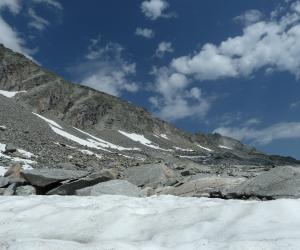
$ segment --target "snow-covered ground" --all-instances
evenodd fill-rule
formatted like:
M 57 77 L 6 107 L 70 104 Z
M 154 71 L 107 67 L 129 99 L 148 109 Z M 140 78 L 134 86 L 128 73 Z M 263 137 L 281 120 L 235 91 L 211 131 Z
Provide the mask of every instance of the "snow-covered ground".
M 299 214 L 300 200 L 281 200 L 265 202 L 249 201 L 229 201 L 214 199 L 183 198 L 168 196 L 145 198 L 132 198 L 119 196 L 82 197 L 33 196 L 29 197 L 0 197 L 0 249 L 45 250 L 49 249 L 64 250 L 68 249 L 77 250 L 140 250 L 181 249 L 185 250 L 194 249 L 208 250 L 215 249 L 253 250 L 286 249 L 300 249 L 300 218 Z

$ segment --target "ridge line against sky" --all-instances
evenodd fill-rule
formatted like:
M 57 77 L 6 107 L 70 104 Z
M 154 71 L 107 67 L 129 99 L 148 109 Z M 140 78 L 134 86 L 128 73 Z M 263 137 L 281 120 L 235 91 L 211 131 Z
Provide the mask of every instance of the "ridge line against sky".
M 274 5 L 269 3 L 261 4 L 254 0 L 250 8 L 244 8 L 240 2 L 236 12 L 224 11 L 226 18 L 215 17 L 215 24 L 206 16 L 207 23 L 198 23 L 200 30 L 207 30 L 207 26 L 220 32 L 221 28 L 225 31 L 222 35 L 207 35 L 199 32 L 204 38 L 197 36 L 193 47 L 184 45 L 181 41 L 189 41 L 194 34 L 182 32 L 192 27 L 181 28 L 188 18 L 193 15 L 193 8 L 176 1 L 158 0 L 135 1 L 124 10 L 134 14 L 131 32 L 124 35 L 141 51 L 148 55 L 140 55 L 133 52 L 130 44 L 122 43 L 119 38 L 112 39 L 102 30 L 85 36 L 85 45 L 70 62 L 64 65 L 64 70 L 57 73 L 67 76 L 75 81 L 101 91 L 127 99 L 147 108 L 156 115 L 190 131 L 202 130 L 216 132 L 236 138 L 276 153 L 283 149 L 281 145 L 274 146 L 276 141 L 287 140 L 293 145 L 300 136 L 300 123 L 298 118 L 300 98 L 297 94 L 300 74 L 300 10 L 300 0 L 277 0 Z M 39 43 L 42 34 L 52 33 L 64 26 L 71 14 L 70 5 L 67 1 L 51 0 L 0 0 L 0 43 L 37 61 L 44 65 L 43 60 L 39 60 L 40 54 L 44 54 L 43 44 Z M 190 5 L 197 6 L 212 16 L 214 4 L 218 9 L 218 1 L 214 0 L 210 3 L 191 1 Z M 277 100 L 283 91 L 287 93 L 284 102 Z M 300 156 L 299 152 L 289 149 L 287 154 Z M 236 0 L 232 0 L 227 4 L 238 5 Z M 24 19 L 23 26 L 15 20 Z M 180 32 L 189 35 L 181 39 Z M 108 3 L 102 3 L 104 9 Z M 248 93 L 252 93 L 252 101 Z M 95 6 L 97 1 L 91 1 Z

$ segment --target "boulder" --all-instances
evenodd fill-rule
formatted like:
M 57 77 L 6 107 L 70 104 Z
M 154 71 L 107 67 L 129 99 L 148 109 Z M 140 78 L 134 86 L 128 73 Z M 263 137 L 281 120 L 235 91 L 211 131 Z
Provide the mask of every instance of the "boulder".
M 122 195 L 132 197 L 142 197 L 143 195 L 141 189 L 125 180 L 110 180 L 112 181 L 103 182 L 98 184 L 91 187 L 86 188 L 75 191 L 77 195 L 86 196 L 84 195 L 98 196 L 107 194 L 108 195 Z
M 267 172 L 261 174 L 254 178 L 249 180 L 237 187 L 231 190 L 232 196 L 239 197 L 245 196 L 246 197 L 254 197 L 271 199 L 284 198 L 300 198 L 300 169 L 295 167 L 287 166 L 281 166 L 273 169 Z
M 43 169 L 23 170 L 22 169 L 21 174 L 27 182 L 34 186 L 41 187 L 45 187 L 49 185 L 54 183 L 58 183 L 66 180 L 77 179 L 88 175 L 89 173 L 85 171 L 70 170 L 58 169 L 48 169 Z
M 34 195 L 36 194 L 36 190 L 33 186 L 27 185 L 25 186 L 20 186 L 16 188 L 15 193 L 16 195 L 21 196 L 25 196 Z
M 246 178 L 227 177 L 209 176 L 205 176 L 207 177 L 202 177 L 198 179 L 184 183 L 182 185 L 175 187 L 167 187 L 162 189 L 158 189 L 156 192 L 159 194 L 180 196 L 189 197 L 209 197 L 222 196 L 227 194 L 231 190 L 235 187 L 246 181 Z
M 9 186 L 9 187 L 5 189 L 4 193 L 2 194 L 6 196 L 14 195 L 17 187 L 17 185 L 18 184 L 14 183 L 10 185 Z
M 177 181 L 177 175 L 174 171 L 163 164 L 146 164 L 148 165 L 144 165 L 132 167 L 128 168 L 125 172 L 125 176 L 128 181 L 138 186 L 146 186 L 153 187 L 171 185 L 175 184 Z
M 8 143 L 5 148 L 4 154 L 5 152 L 5 154 L 9 153 L 13 153 L 17 151 L 17 149 L 13 144 L 9 143 Z
M 9 182 L 9 179 L 5 177 L 1 177 L 0 175 L 0 188 L 8 186 Z
M 99 172 L 91 174 L 83 178 L 74 181 L 68 182 L 65 183 L 58 187 L 47 192 L 48 195 L 74 195 L 76 191 L 76 190 L 95 185 L 99 183 L 109 181 L 117 178 L 118 174 L 118 171 L 114 169 L 104 169 Z

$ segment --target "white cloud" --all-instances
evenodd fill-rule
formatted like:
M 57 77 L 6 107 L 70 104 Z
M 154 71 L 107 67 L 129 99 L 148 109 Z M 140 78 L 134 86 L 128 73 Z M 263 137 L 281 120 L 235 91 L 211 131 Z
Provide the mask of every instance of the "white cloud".
M 136 74 L 136 63 L 126 61 L 123 56 L 124 48 L 119 44 L 110 42 L 103 46 L 101 46 L 101 38 L 99 37 L 96 39 L 92 39 L 84 62 L 71 69 L 72 73 L 76 75 L 77 80 L 83 85 L 88 86 L 94 89 L 105 92 L 112 95 L 119 96 L 124 92 L 134 92 L 138 91 L 138 84 L 130 79 Z
M 169 18 L 173 16 L 174 16 L 174 14 L 168 13 L 164 13 L 165 10 L 169 7 L 169 3 L 165 0 L 145 0 L 147 1 L 143 1 L 141 5 L 141 9 L 145 16 L 151 19 L 151 20 L 155 20 L 162 17 L 165 18 Z
M 155 110 L 153 111 L 160 117 L 169 120 L 174 120 L 181 119 L 189 117 L 200 118 L 206 114 L 210 107 L 210 103 L 203 95 L 200 89 L 195 87 L 189 88 L 189 80 L 183 74 L 170 72 L 167 68 L 162 68 L 158 69 L 154 69 L 152 73 L 155 77 L 155 83 L 153 87 L 156 93 L 156 94 L 149 99 Z
M 0 35 L 1 33 L 0 39 L 0 43 L 4 45 L 6 47 L 23 54 L 30 58 L 29 53 L 30 55 L 30 51 L 29 49 L 25 47 L 25 42 L 18 32 L 3 19 L 2 14 L 3 11 L 7 10 L 11 13 L 15 15 L 19 13 L 21 11 L 22 7 L 21 2 L 16 0 L 0 0 Z
M 247 11 L 243 14 L 234 18 L 235 21 L 237 21 L 241 22 L 246 25 L 253 24 L 251 23 L 255 23 L 263 19 L 263 14 L 258 10 L 252 9 Z
M 159 43 L 158 47 L 155 53 L 155 56 L 161 58 L 167 53 L 173 53 L 174 51 L 173 47 L 171 42 L 167 42 L 163 41 L 164 42 Z
M 221 127 L 215 130 L 214 132 L 240 140 L 248 140 L 254 143 L 261 144 L 268 144 L 275 140 L 284 139 L 296 139 L 300 138 L 300 122 L 282 122 L 284 123 L 279 123 L 263 129 L 255 129 L 248 126 L 239 128 L 240 127 Z
M 300 11 L 300 2 L 296 1 L 289 9 L 287 13 L 279 17 L 273 17 L 268 20 L 254 22 L 255 18 L 252 19 L 252 23 L 245 26 L 241 35 L 235 37 L 231 37 L 216 45 L 209 43 L 205 44 L 197 53 L 177 58 L 172 61 L 171 66 L 174 71 L 178 72 L 202 81 L 207 80 L 215 80 L 225 78 L 230 78 L 247 77 L 262 69 L 269 73 L 280 71 L 287 71 L 299 78 L 300 74 L 300 13 L 298 10 L 298 5 Z
M 42 17 L 37 15 L 34 9 L 30 8 L 29 8 L 28 12 L 29 16 L 33 19 L 28 23 L 28 26 L 32 27 L 40 31 L 44 30 L 44 29 L 50 25 L 49 21 L 48 21 Z
M 10 12 L 14 14 L 18 14 L 20 12 L 21 8 L 21 4 L 20 0 L 0 0 L 0 11 L 6 8 L 9 9 Z
M 300 106 L 300 100 L 298 101 L 297 101 L 290 103 L 290 108 L 296 108 Z
M 146 28 L 142 28 L 138 27 L 135 32 L 135 35 L 145 37 L 143 38 L 147 38 L 149 39 L 154 37 L 155 35 L 154 31 L 151 29 Z
M 63 10 L 63 7 L 60 2 L 59 2 L 55 0 L 31 0 L 35 3 L 46 4 L 49 6 L 50 6 L 59 10 Z

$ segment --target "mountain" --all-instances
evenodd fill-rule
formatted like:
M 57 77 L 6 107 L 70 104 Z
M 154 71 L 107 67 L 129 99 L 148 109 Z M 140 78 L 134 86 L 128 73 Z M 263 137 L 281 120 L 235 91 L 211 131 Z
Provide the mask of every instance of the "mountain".
M 229 185 L 237 185 L 236 180 L 243 181 L 278 166 L 291 165 L 298 165 L 300 162 L 290 157 L 272 156 L 263 153 L 234 139 L 222 136 L 218 134 L 188 133 L 177 128 L 166 122 L 154 117 L 145 110 L 121 99 L 92 89 L 87 87 L 74 84 L 45 69 L 22 55 L 14 52 L 0 45 L 0 163 L 3 173 L 13 162 L 20 162 L 24 169 L 56 169 L 65 170 L 95 172 L 105 169 L 117 169 L 118 173 L 117 179 L 126 179 L 141 187 L 150 187 L 155 189 L 167 186 L 172 187 L 183 184 L 201 177 L 233 177 Z M 149 169 L 140 171 L 139 166 L 154 166 Z M 147 181 L 141 182 L 144 177 L 147 172 Z M 166 172 L 170 171 L 171 175 L 166 177 Z M 56 188 L 62 183 L 57 181 Z

